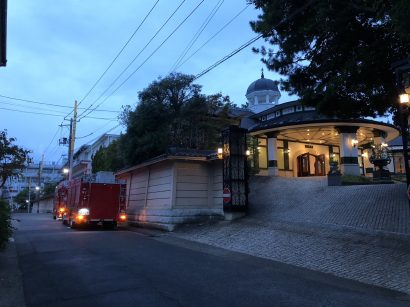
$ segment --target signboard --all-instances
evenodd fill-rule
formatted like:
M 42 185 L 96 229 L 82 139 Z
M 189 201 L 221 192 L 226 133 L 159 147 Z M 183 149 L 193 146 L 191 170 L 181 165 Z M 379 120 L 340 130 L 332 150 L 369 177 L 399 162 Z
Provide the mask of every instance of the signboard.
M 231 202 L 231 193 L 229 188 L 224 188 L 223 193 L 223 201 L 224 203 L 228 203 Z

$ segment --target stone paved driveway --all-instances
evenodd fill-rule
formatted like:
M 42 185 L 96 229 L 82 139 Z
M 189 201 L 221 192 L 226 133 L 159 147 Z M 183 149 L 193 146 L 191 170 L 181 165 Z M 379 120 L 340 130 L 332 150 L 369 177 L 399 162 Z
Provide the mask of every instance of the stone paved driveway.
M 408 293 L 410 294 L 410 254 L 409 213 L 404 184 L 339 187 L 327 187 L 324 180 L 320 178 L 307 179 L 291 178 L 256 178 L 251 187 L 251 209 L 248 216 L 233 222 L 220 222 L 212 225 L 190 226 L 177 231 L 171 235 L 290 264 Z

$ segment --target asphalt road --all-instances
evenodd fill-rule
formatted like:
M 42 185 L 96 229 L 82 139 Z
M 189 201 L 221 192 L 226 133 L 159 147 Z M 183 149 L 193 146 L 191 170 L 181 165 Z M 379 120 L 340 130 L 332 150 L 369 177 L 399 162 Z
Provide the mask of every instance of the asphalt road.
M 162 233 L 126 231 L 128 230 L 104 231 L 99 229 L 73 230 L 63 226 L 61 222 L 52 220 L 50 215 L 33 215 L 21 214 L 14 217 L 20 220 L 15 236 L 20 269 L 23 275 L 24 294 L 27 306 L 76 306 L 254 306 L 410 306 L 410 300 L 404 294 L 279 263 L 171 237 Z

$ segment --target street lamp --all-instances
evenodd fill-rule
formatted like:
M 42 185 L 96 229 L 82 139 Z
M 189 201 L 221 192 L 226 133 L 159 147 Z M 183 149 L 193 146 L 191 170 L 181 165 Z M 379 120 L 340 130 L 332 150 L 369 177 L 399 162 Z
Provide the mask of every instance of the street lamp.
M 35 188 L 37 196 L 37 213 L 39 213 L 39 209 L 40 197 L 39 193 L 40 189 L 39 185 L 38 187 L 37 185 Z
M 63 168 L 63 172 L 64 174 L 68 174 L 69 173 L 69 169 L 67 168 Z
M 391 68 L 394 70 L 396 78 L 396 84 L 398 92 L 400 104 L 399 103 L 401 133 L 402 137 L 403 149 L 404 164 L 406 175 L 406 185 L 409 193 L 410 178 L 410 174 L 408 154 L 408 134 L 409 136 L 408 125 L 409 125 L 408 120 L 410 86 L 410 55 L 407 58 L 396 62 L 392 64 Z M 409 199 L 409 208 L 410 206 L 410 197 Z

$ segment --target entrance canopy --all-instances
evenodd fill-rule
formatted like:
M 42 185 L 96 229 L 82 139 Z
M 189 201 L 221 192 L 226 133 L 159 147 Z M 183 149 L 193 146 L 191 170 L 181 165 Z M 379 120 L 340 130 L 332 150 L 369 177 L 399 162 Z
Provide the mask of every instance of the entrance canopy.
M 317 121 L 312 121 L 304 123 L 296 123 L 276 122 L 271 125 L 262 123 L 250 130 L 251 135 L 263 137 L 275 132 L 277 138 L 291 141 L 309 143 L 328 145 L 339 145 L 340 139 L 338 127 L 342 126 L 345 127 L 359 127 L 356 134 L 359 147 L 360 146 L 372 142 L 377 135 L 383 134 L 386 142 L 387 142 L 399 136 L 399 131 L 392 125 L 371 120 L 358 119 L 346 121 L 339 120 Z

